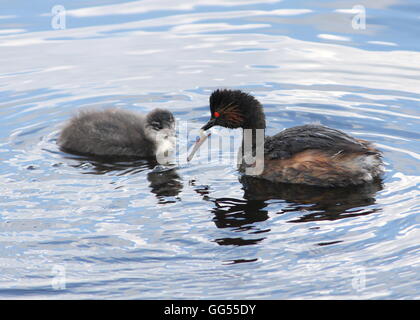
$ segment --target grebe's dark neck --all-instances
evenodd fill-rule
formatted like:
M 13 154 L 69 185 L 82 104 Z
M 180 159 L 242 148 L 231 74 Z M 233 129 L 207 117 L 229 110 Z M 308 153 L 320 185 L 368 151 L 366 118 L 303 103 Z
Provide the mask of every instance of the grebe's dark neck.
M 242 129 L 264 129 L 264 131 L 266 127 L 265 116 L 262 110 L 262 108 L 261 106 L 261 110 L 257 110 L 260 111 L 255 113 L 242 125 Z
M 252 152 L 255 156 L 255 152 L 257 143 L 256 139 L 257 133 L 264 135 L 261 137 L 265 138 L 265 131 L 266 127 L 265 116 L 262 105 L 255 99 L 255 105 L 249 108 L 249 115 L 246 120 L 242 127 L 243 134 L 242 145 L 242 150 L 244 150 L 245 130 L 248 129 L 252 130 Z

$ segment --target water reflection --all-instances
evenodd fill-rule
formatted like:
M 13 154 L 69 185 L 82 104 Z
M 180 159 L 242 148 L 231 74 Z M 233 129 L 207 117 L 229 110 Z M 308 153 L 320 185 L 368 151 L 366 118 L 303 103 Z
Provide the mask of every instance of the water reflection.
M 239 179 L 243 185 L 245 199 L 262 201 L 273 199 L 280 199 L 285 200 L 288 205 L 280 213 L 293 211 L 306 213 L 301 216 L 288 222 L 302 222 L 326 220 L 333 220 L 370 214 L 381 209 L 379 208 L 368 208 L 375 203 L 375 196 L 377 192 L 383 189 L 382 180 L 377 180 L 372 183 L 365 184 L 358 186 L 335 188 L 328 188 L 302 185 L 271 183 L 273 182 L 247 176 L 243 176 Z
M 271 229 L 262 229 L 258 227 L 257 223 L 267 220 L 269 218 L 268 211 L 263 209 L 268 205 L 264 201 L 256 200 L 242 200 L 230 198 L 221 198 L 213 200 L 216 206 L 212 211 L 214 215 L 213 221 L 218 228 L 229 228 L 235 232 L 247 232 L 244 234 L 258 234 L 267 232 Z M 266 238 L 264 237 L 260 237 L 256 238 L 252 237 L 247 239 L 243 237 L 228 237 L 216 239 L 214 241 L 220 245 L 231 245 L 240 246 L 257 244 Z
M 149 169 L 150 170 L 154 168 L 157 164 L 156 159 L 143 159 L 124 157 L 103 157 L 93 156 L 77 155 L 74 154 L 70 155 L 65 155 L 64 158 L 72 160 L 76 160 L 76 164 L 70 165 L 75 168 L 80 168 L 85 170 L 82 174 L 90 174 L 101 175 L 109 173 L 117 173 L 117 175 L 122 175 L 133 174 L 141 172 Z
M 278 184 L 248 176 L 243 176 L 239 179 L 243 186 L 244 192 L 243 199 L 227 198 L 210 199 L 208 187 L 202 186 L 195 188 L 196 192 L 202 195 L 204 200 L 212 201 L 215 206 L 211 211 L 214 215 L 213 220 L 217 228 L 223 229 L 227 228 L 234 232 L 239 232 L 241 236 L 218 238 L 213 240 L 220 245 L 228 245 L 241 246 L 258 244 L 267 237 L 262 236 L 255 238 L 256 234 L 270 233 L 271 229 L 260 227 L 258 223 L 269 220 L 268 201 L 275 199 L 284 200 L 285 206 L 277 213 L 282 214 L 294 212 L 298 215 L 288 222 L 292 223 L 341 219 L 366 215 L 382 210 L 378 207 L 374 206 L 376 193 L 383 189 L 382 181 L 378 180 L 372 183 L 354 187 L 338 188 L 327 188 L 288 184 Z M 333 241 L 329 244 L 338 243 Z
M 178 174 L 175 169 L 168 169 L 170 170 L 157 171 L 153 171 L 148 173 L 147 178 L 150 183 L 151 192 L 155 194 L 159 197 L 167 197 L 176 196 L 182 191 L 183 185 L 181 181 L 181 177 Z
M 132 175 L 147 171 L 147 179 L 150 183 L 149 185 L 151 192 L 155 194 L 161 202 L 163 201 L 162 197 L 170 197 L 177 196 L 181 191 L 183 187 L 180 177 L 174 167 L 160 166 L 155 158 L 147 159 L 131 159 L 126 157 L 122 158 L 114 157 L 106 157 L 69 155 L 66 155 L 65 158 L 78 161 L 76 164 L 70 165 L 73 167 L 83 169 L 83 174 L 92 174 L 99 175 L 112 174 L 120 176 Z

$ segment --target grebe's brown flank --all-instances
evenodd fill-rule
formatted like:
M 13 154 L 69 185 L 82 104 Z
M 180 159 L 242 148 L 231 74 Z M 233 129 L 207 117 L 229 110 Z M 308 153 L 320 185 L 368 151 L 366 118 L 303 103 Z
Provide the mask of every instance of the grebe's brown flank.
M 271 137 L 265 135 L 264 144 L 264 169 L 258 177 L 272 182 L 301 184 L 327 187 L 357 185 L 373 181 L 383 174 L 383 164 L 380 151 L 375 148 L 370 142 L 352 137 L 341 131 L 320 125 L 309 124 L 286 129 Z M 238 90 L 219 89 L 213 92 L 210 97 L 211 118 L 201 129 L 206 130 L 214 126 L 220 126 L 228 128 L 240 128 L 253 130 L 266 128 L 265 117 L 261 103 L 251 95 Z M 244 172 L 246 167 L 243 160 L 239 170 Z M 254 139 L 252 148 L 256 148 Z

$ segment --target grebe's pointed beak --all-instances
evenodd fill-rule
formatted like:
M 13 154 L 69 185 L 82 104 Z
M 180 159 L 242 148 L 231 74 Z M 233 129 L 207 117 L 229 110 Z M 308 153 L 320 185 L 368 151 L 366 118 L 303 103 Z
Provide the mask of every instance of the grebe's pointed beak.
M 211 134 L 212 133 L 206 133 L 202 128 L 200 131 L 200 135 L 198 136 L 195 144 L 194 145 L 192 150 L 188 156 L 187 159 L 188 163 L 192 159 L 194 155 L 200 147 L 207 139 Z
M 211 119 L 200 129 L 205 131 L 207 130 L 214 126 L 216 123 L 216 118 L 213 118 Z

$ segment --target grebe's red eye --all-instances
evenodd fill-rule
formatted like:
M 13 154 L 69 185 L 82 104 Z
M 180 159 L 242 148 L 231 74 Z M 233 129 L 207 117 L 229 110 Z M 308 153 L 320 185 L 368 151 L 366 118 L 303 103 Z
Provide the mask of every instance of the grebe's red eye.
M 220 113 L 218 112 L 214 112 L 214 117 L 218 118 L 220 115 Z

